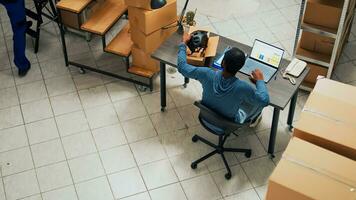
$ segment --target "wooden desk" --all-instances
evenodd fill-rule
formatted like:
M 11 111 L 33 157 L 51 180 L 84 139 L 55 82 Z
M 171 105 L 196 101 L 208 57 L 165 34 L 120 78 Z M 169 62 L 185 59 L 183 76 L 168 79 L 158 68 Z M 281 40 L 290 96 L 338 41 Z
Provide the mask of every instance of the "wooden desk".
M 288 80 L 282 78 L 280 71 L 286 68 L 290 62 L 284 59 L 283 59 L 278 72 L 276 74 L 267 85 L 270 97 L 270 104 L 274 109 L 268 151 L 272 158 L 274 157 L 274 149 L 279 119 L 280 111 L 284 109 L 291 100 L 287 123 L 291 131 L 292 127 L 293 119 L 297 100 L 299 87 L 309 71 L 308 67 L 296 80 L 296 85 L 290 84 Z M 161 111 L 164 111 L 166 106 L 166 64 L 177 67 L 177 61 L 178 45 L 180 44 L 182 36 L 177 33 L 175 33 L 152 54 L 152 57 L 160 61 L 160 76 L 161 98 Z M 240 43 L 224 37 L 220 36 L 218 48 L 218 53 L 222 53 L 227 46 L 237 47 L 247 53 L 251 52 L 252 47 Z M 242 80 L 246 80 L 250 82 L 248 76 L 238 73 L 236 76 Z M 188 84 L 189 80 L 186 78 L 184 84 Z

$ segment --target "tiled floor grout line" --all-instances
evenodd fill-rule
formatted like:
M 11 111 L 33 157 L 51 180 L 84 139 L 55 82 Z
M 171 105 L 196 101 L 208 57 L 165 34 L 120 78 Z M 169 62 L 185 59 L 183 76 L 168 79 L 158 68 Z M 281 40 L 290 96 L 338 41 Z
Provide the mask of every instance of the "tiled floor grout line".
M 71 180 L 73 184 L 74 185 L 74 179 L 71 168 L 70 168 L 68 160 L 67 153 L 65 150 L 63 142 L 60 134 L 60 130 L 59 130 L 57 122 L 54 117 L 54 112 L 50 98 L 48 98 L 53 116 L 55 124 L 56 127 L 59 135 L 59 139 L 61 144 L 61 148 L 62 148 L 64 153 L 66 165 L 70 174 L 71 178 Z M 79 197 L 76 187 L 74 186 L 74 190 L 76 194 L 76 196 L 79 200 Z M 48 96 L 48 89 L 46 84 L 45 86 L 47 94 Z M 42 69 L 40 63 L 39 65 L 40 69 L 40 70 L 42 74 Z M 42 192 L 41 195 L 42 197 Z
M 181 188 L 187 200 L 188 199 L 189 199 L 187 194 L 183 187 L 182 182 L 179 178 L 179 177 L 175 169 L 174 169 L 172 161 L 169 156 L 165 147 L 163 147 L 168 157 L 168 160 L 171 166 L 171 167 L 173 170 Z M 178 108 L 175 104 L 172 98 L 172 104 L 174 104 L 175 109 L 176 109 L 179 116 L 182 120 L 182 121 L 185 125 L 185 127 L 187 130 L 187 132 L 189 127 L 183 120 L 183 118 L 181 114 L 178 110 Z M 168 112 L 168 107 L 166 111 L 165 109 L 165 112 Z M 186 153 L 185 151 L 183 154 Z M 168 92 L 167 93 L 169 96 Z M 182 107 L 184 107 L 183 105 Z M 172 157 L 174 157 L 173 155 Z
M 94 142 L 96 149 L 99 152 L 97 153 L 100 160 L 101 165 L 104 171 L 106 180 L 110 189 L 112 197 L 115 199 L 115 196 L 114 191 L 109 179 L 109 176 L 105 168 L 105 166 L 101 155 L 100 154 L 99 149 L 97 143 L 93 134 L 93 132 L 92 130 L 90 131 L 92 139 Z M 108 95 L 108 97 L 110 100 L 110 101 L 112 105 L 111 97 L 110 99 L 109 93 L 106 86 L 104 85 L 105 90 Z M 119 124 L 120 122 L 120 121 L 116 112 L 116 110 L 114 106 L 113 106 L 115 110 L 116 116 L 118 119 Z M 126 135 L 122 129 L 124 135 L 125 135 L 125 140 L 127 141 Z M 120 128 L 122 128 L 121 124 L 120 123 Z M 81 104 L 82 102 L 80 98 Z M 78 94 L 79 96 L 79 93 Z
M 103 163 L 102 158 L 99 152 L 96 154 L 98 154 L 103 170 L 104 170 L 106 179 L 110 188 L 111 194 L 114 199 L 116 199 L 113 189 L 113 187 L 109 179 L 108 174 L 107 174 Z M 139 171 L 142 181 L 144 182 L 146 191 L 147 191 L 147 187 L 145 183 L 142 175 L 138 167 L 138 165 L 135 157 L 133 156 L 136 166 L 134 167 Z M 92 131 L 90 131 L 91 135 L 95 145 L 97 152 L 98 150 L 97 143 L 94 138 Z M 120 128 L 124 129 L 122 127 L 121 121 L 120 121 L 115 108 L 114 106 L 116 116 L 118 120 L 118 121 Z M 77 91 L 78 95 L 82 106 L 83 108 L 83 104 L 81 98 L 80 98 L 78 90 Z M 123 133 L 127 142 L 128 143 L 128 140 L 125 132 L 123 129 Z M 134 155 L 132 151 L 131 146 L 127 144 L 129 148 L 132 155 Z M 104 87 L 108 95 L 109 93 L 106 86 Z M 114 104 L 113 103 L 110 96 L 109 97 L 110 101 L 112 105 Z M 84 114 L 86 117 L 87 118 L 86 112 L 84 112 Z M 97 67 L 97 64 L 95 60 L 95 64 Z M 91 50 L 92 56 L 94 56 L 92 52 Z M 114 173 L 118 173 L 120 172 L 116 172 Z M 78 197 L 79 199 L 79 196 Z
M 40 192 L 40 189 L 41 191 L 38 178 L 36 170 L 33 170 L 35 174 L 37 185 L 37 186 Z M 36 165 L 34 163 L 36 162 L 34 162 L 32 149 L 29 146 L 30 155 L 31 153 L 32 166 Z M 22 108 L 20 105 L 20 109 L 22 120 L 24 125 L 25 121 L 23 114 Z M 19 102 L 20 102 L 19 93 L 17 87 L 15 87 L 16 89 L 17 97 Z M 29 139 L 28 134 L 26 128 L 25 130 L 27 141 L 28 145 L 29 143 Z M 5 188 L 5 183 L 3 179 L 4 189 L 5 198 L 7 198 L 7 196 Z M 13 78 L 12 76 L 14 83 L 15 81 L 13 69 L 11 69 L 13 76 Z M 5 41 L 5 45 L 8 50 L 8 48 L 6 42 Z M 8 55 L 9 56 L 9 60 L 10 60 L 10 56 Z M 12 65 L 11 62 L 10 64 Z M 42 199 L 42 194 L 41 197 Z M 1 174 L 2 176 L 2 173 Z
M 0 172 L 2 187 L 4 194 L 5 200 L 7 200 L 7 196 L 5 188 L 5 181 L 3 177 L 2 170 L 2 165 L 0 165 Z M 5 47 L 6 51 L 6 52 L 9 58 L 9 56 L 7 50 L 8 50 L 7 47 L 5 39 L 5 34 L 3 30 L 2 19 L 0 21 L 0 27 L 3 37 Z M 10 62 L 10 68 L 12 74 L 11 64 Z M 15 81 L 13 78 L 14 84 L 15 86 Z M 16 93 L 18 94 L 17 90 L 16 88 Z M 4 69 L 7 70 L 9 69 Z M 2 130 L 1 128 L 0 131 Z
M 150 193 L 148 191 L 148 187 L 146 181 L 145 181 L 141 171 L 138 164 L 136 157 L 134 155 L 131 145 L 130 145 L 126 134 L 124 130 L 123 131 L 123 133 L 125 137 L 126 142 L 127 140 L 128 145 L 127 145 L 134 160 L 136 166 L 135 167 L 136 170 L 136 167 L 140 175 L 140 177 L 144 185 L 146 190 L 145 192 L 147 192 L 150 198 L 151 199 L 152 199 Z M 116 116 L 118 119 L 120 125 L 122 129 L 123 129 L 123 127 L 121 121 L 120 122 L 118 114 L 117 112 L 115 108 L 114 107 L 116 115 Z M 112 188 L 113 188 L 108 178 L 109 177 L 107 177 L 110 188 L 112 192 L 113 197 L 115 198 L 115 196 Z M 113 104 L 112 99 L 109 97 L 112 104 Z M 143 104 L 142 99 L 140 96 L 141 103 Z M 105 87 L 105 88 L 108 93 L 107 87 Z M 139 93 L 137 90 L 137 89 L 135 86 L 137 93 Z M 100 159 L 101 159 L 100 153 L 99 155 Z M 155 129 L 156 134 L 157 136 L 157 132 Z M 145 109 L 147 108 L 144 105 Z M 146 113 L 147 115 L 147 111 L 146 109 Z M 136 195 L 135 193 L 134 195 Z M 153 124 L 152 125 L 153 127 Z

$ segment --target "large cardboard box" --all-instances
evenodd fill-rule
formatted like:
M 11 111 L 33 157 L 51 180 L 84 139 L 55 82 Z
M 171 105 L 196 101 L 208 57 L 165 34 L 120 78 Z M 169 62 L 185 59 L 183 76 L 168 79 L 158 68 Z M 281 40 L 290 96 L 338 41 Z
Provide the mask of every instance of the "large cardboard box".
M 132 48 L 132 65 L 151 70 L 151 71 L 158 72 L 160 69 L 159 61 L 152 58 L 151 59 L 151 55 L 146 53 L 141 49 L 138 47 L 134 45 Z
M 167 0 L 167 4 L 163 7 L 159 9 L 150 11 L 141 9 L 140 8 L 130 7 L 128 8 L 129 18 L 130 23 L 131 27 L 134 27 L 142 32 L 147 35 L 152 33 L 156 31 L 177 21 L 177 5 L 176 0 Z
M 279 163 L 270 177 L 266 196 L 266 200 L 354 200 L 356 197 L 356 175 L 355 171 L 356 167 L 356 162 L 336 154 L 332 152 L 297 138 L 292 138 Z
M 327 79 L 318 80 L 305 105 L 299 119 L 294 126 L 294 136 L 302 139 L 329 150 L 349 158 L 356 161 L 356 87 L 348 85 Z
M 174 25 L 175 24 L 171 24 L 172 27 L 164 29 L 160 29 L 148 35 L 146 35 L 138 29 L 135 27 L 131 27 L 131 38 L 134 43 L 135 44 L 146 53 L 151 53 L 157 49 L 164 41 L 175 32 L 177 31 L 177 27 L 172 25 Z
M 309 32 L 302 32 L 302 36 L 300 40 L 300 47 L 307 50 L 323 54 L 327 55 L 331 55 L 332 53 L 335 41 L 335 39 Z
M 342 11 L 342 8 L 344 1 L 326 0 L 308 0 L 307 3 L 304 16 L 304 22 L 312 24 L 321 26 L 332 29 L 338 29 L 340 19 Z

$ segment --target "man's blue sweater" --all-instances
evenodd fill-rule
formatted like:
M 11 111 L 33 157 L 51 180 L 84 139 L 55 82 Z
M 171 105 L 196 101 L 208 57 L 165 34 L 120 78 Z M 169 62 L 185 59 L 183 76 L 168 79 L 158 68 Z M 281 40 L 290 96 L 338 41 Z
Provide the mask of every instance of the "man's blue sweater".
M 222 115 L 233 120 L 238 123 L 243 123 L 253 119 L 269 104 L 269 95 L 264 81 L 260 80 L 256 82 L 256 88 L 252 87 L 250 84 L 235 77 L 225 78 L 222 75 L 222 71 L 214 71 L 213 69 L 205 67 L 197 67 L 187 64 L 186 53 L 186 45 L 182 42 L 179 46 L 178 59 L 178 71 L 184 76 L 188 78 L 192 78 L 197 80 L 201 83 L 203 88 L 202 103 Z

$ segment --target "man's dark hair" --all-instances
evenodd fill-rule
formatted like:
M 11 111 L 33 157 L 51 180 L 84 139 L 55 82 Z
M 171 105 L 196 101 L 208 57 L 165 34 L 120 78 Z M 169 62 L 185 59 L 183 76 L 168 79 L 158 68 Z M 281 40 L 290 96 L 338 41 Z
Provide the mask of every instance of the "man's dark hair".
M 234 47 L 226 52 L 225 53 L 223 61 L 224 64 L 224 68 L 228 73 L 235 74 L 242 68 L 245 63 L 246 57 L 245 58 L 245 53 L 239 49 L 235 47 Z

